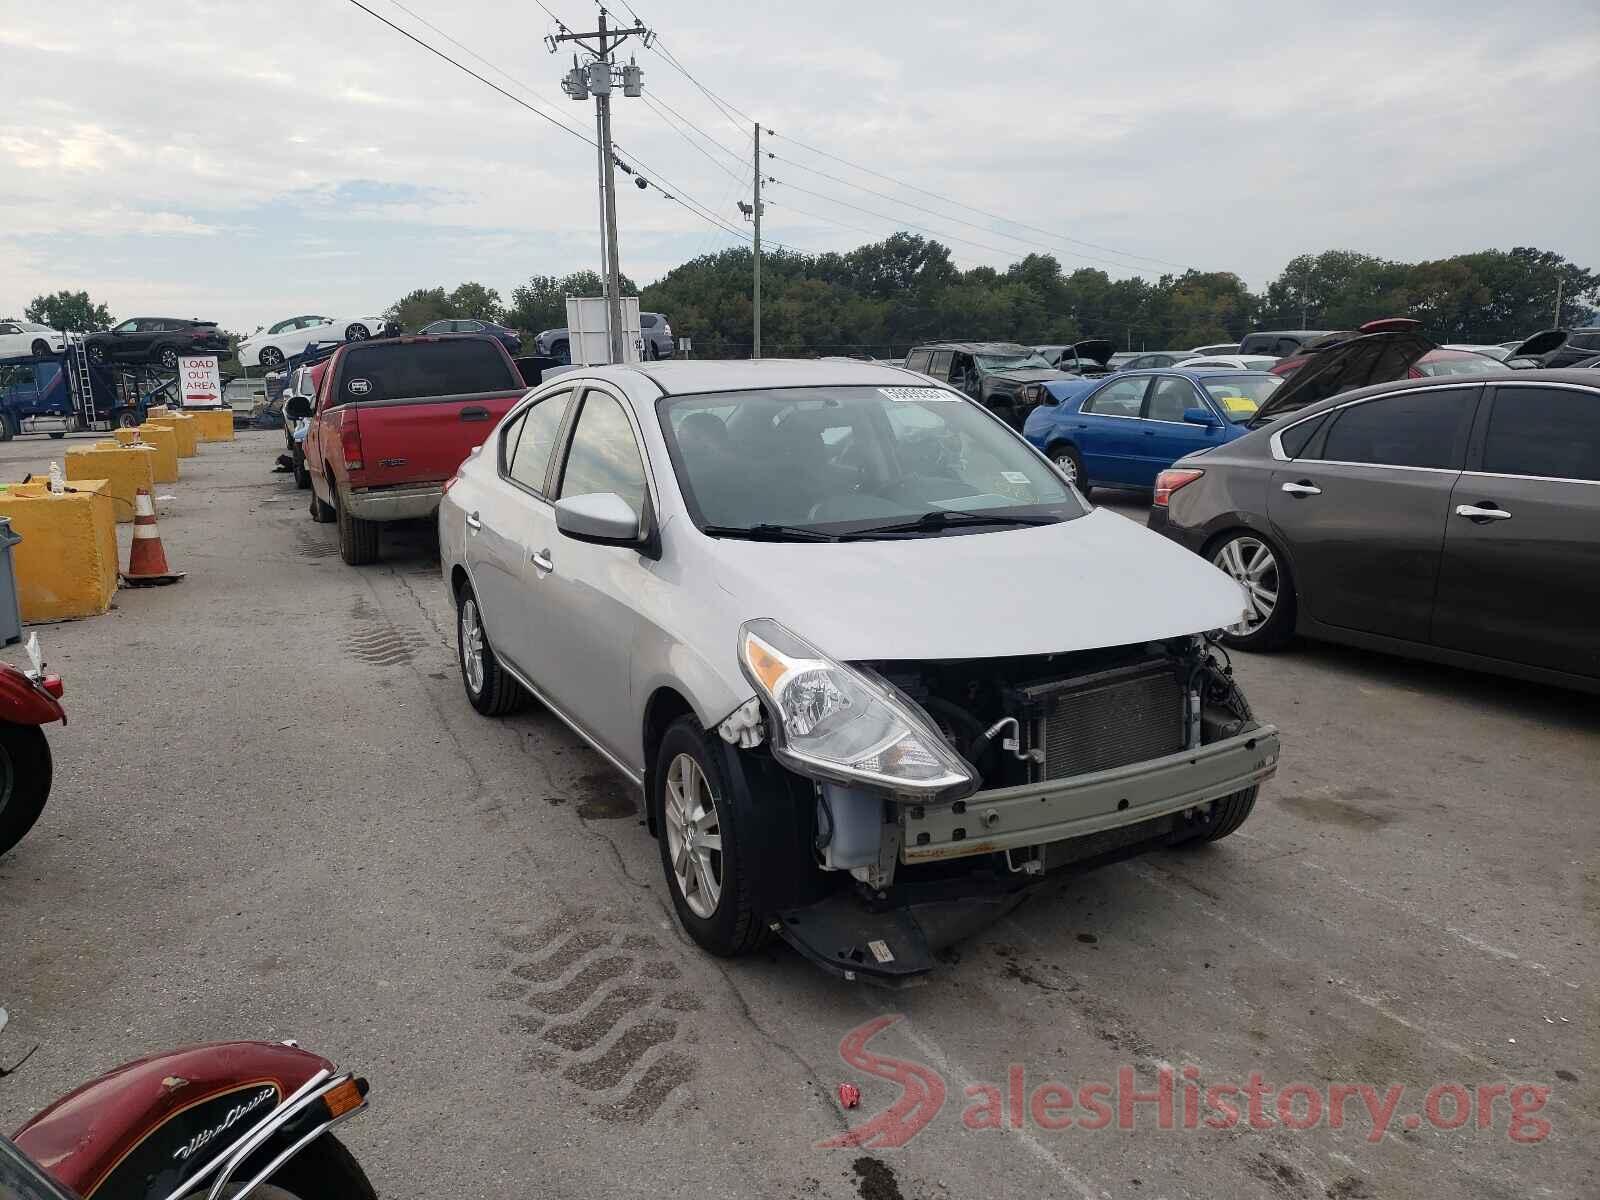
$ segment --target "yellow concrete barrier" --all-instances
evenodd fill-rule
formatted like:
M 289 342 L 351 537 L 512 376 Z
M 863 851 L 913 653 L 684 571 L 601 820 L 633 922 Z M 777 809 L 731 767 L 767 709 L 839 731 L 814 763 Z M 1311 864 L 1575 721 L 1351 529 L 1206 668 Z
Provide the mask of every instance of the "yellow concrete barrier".
M 12 551 L 22 619 L 25 623 L 88 616 L 107 611 L 117 587 L 118 565 L 114 504 L 104 479 L 72 481 L 74 492 L 52 495 L 44 482 L 0 486 L 0 516 L 9 517 L 12 530 L 24 539 Z
M 221 409 L 201 409 L 193 410 L 188 413 L 195 421 L 199 440 L 203 442 L 220 442 L 233 441 L 235 437 L 232 409 L 227 408 Z
M 177 430 L 171 427 L 147 421 L 137 429 L 141 440 L 155 448 L 155 481 L 161 483 L 176 482 L 179 477 Z
M 133 521 L 135 496 L 140 487 L 153 492 L 155 449 L 147 445 L 125 446 L 114 441 L 96 443 L 87 448 L 67 450 L 65 477 L 71 482 L 105 479 L 107 483 L 106 493 L 112 498 L 115 520 L 120 523 Z
M 194 457 L 197 453 L 198 433 L 196 422 L 191 415 L 169 413 L 163 417 L 150 416 L 146 422 L 172 427 L 177 435 L 177 453 L 180 458 Z

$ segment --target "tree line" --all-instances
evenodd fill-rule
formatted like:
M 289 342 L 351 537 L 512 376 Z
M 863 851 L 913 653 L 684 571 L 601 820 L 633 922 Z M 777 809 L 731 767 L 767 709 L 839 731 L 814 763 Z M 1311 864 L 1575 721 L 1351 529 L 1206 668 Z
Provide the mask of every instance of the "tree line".
M 1501 342 L 1559 324 L 1569 328 L 1595 322 L 1600 301 L 1600 275 L 1551 252 L 1525 246 L 1407 264 L 1342 249 L 1295 257 L 1260 294 L 1231 272 L 1199 272 L 1115 279 L 1097 268 L 1064 269 L 1052 255 L 1031 254 L 1002 270 L 984 266 L 961 270 L 943 244 L 907 232 L 851 250 L 812 255 L 780 250 L 763 255 L 763 354 L 900 356 L 915 343 L 939 340 L 1001 340 L 1043 345 L 1106 336 L 1120 349 L 1180 348 L 1230 340 L 1258 328 L 1351 328 L 1376 317 L 1413 316 L 1436 342 Z M 623 293 L 640 295 L 641 309 L 666 313 L 677 335 L 692 337 L 696 357 L 744 357 L 752 346 L 751 250 L 731 248 L 692 259 L 641 290 L 624 275 Z M 412 332 L 439 318 L 491 319 L 531 335 L 565 324 L 565 298 L 602 294 L 599 274 L 586 270 L 561 276 L 533 275 L 504 301 L 497 290 L 474 281 L 414 290 L 393 303 L 383 315 Z M 84 291 L 35 297 L 24 312 L 27 319 L 78 332 L 110 327 L 113 315 Z

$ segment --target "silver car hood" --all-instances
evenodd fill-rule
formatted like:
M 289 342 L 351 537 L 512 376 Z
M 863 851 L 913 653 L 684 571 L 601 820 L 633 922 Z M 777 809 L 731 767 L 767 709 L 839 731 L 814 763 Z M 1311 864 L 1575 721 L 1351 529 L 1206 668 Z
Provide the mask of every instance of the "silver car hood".
M 717 539 L 713 553 L 718 580 L 742 620 L 769 616 L 840 660 L 968 658 L 1079 651 L 1193 634 L 1238 623 L 1246 606 L 1242 587 L 1203 559 L 1111 511 L 1096 510 L 1083 517 L 1049 526 L 913 539 L 834 543 L 773 543 Z

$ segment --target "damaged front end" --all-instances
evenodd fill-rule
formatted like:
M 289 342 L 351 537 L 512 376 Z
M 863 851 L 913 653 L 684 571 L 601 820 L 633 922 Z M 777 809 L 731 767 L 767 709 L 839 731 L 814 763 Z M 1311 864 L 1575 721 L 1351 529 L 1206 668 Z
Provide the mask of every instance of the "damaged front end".
M 805 956 L 837 974 L 888 984 L 912 983 L 932 968 L 936 950 L 1019 904 L 1027 888 L 1064 868 L 1085 869 L 1154 847 L 1230 833 L 1247 815 L 1258 785 L 1277 769 L 1278 731 L 1256 721 L 1221 652 L 1199 635 L 1127 647 L 992 659 L 833 663 L 771 622 L 751 622 L 742 657 L 762 697 L 722 723 L 723 740 L 748 749 L 768 740 L 772 757 L 812 793 L 807 825 L 817 886 L 793 906 L 777 905 L 772 927 Z

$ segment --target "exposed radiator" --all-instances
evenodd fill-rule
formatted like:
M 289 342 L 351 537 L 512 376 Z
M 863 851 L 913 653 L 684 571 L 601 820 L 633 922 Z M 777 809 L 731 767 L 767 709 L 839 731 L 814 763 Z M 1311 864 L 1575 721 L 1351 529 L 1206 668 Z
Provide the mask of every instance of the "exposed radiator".
M 1136 665 L 1030 687 L 1022 692 L 1034 719 L 1029 722 L 1029 745 L 1045 749 L 1045 760 L 1037 778 L 1063 778 L 1160 757 L 1180 751 L 1186 747 L 1186 707 L 1182 683 L 1172 662 Z

